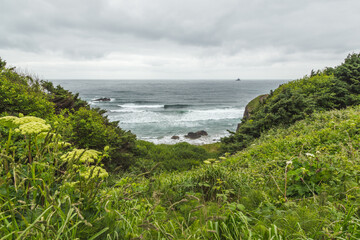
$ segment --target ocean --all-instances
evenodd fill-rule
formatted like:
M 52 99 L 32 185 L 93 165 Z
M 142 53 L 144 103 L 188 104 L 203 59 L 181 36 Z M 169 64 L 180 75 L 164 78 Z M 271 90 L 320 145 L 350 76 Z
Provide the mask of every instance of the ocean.
M 230 135 L 228 131 L 235 131 L 238 123 L 240 122 L 244 112 L 246 104 L 258 95 L 268 93 L 289 80 L 243 80 L 239 81 L 231 80 L 51 80 L 55 85 L 59 85 L 74 93 L 79 93 L 80 97 L 94 107 L 99 107 L 106 110 L 110 121 L 119 121 L 119 125 L 123 130 L 128 130 L 137 135 L 137 138 L 159 144 L 172 144 L 185 141 L 194 144 L 204 144 L 218 142 L 222 137 Z M 183 136 L 190 132 L 195 132 L 201 130 L 207 131 L 208 135 L 195 140 L 191 140 Z M 110 98 L 110 101 L 94 101 L 99 98 Z M 171 139 L 172 136 L 179 136 L 178 140 Z

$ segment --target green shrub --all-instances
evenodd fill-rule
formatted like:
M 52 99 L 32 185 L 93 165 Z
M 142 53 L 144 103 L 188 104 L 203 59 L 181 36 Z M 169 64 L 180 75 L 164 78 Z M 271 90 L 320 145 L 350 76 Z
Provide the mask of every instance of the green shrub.
M 79 93 L 73 94 L 59 85 L 55 88 L 52 82 L 45 81 L 41 81 L 41 85 L 48 94 L 47 95 L 49 101 L 53 102 L 55 106 L 55 111 L 58 115 L 62 110 L 68 109 L 66 110 L 73 110 L 78 111 L 81 107 L 85 107 L 90 108 L 86 101 L 79 99 Z
M 133 153 L 135 150 L 135 135 L 128 131 L 123 130 L 117 126 L 118 122 L 109 122 L 107 118 L 103 116 L 97 111 L 93 109 L 79 108 L 79 110 L 72 113 L 68 111 L 62 111 L 63 116 L 57 117 L 57 121 L 62 124 L 64 130 L 62 133 L 66 140 L 80 148 L 89 148 L 97 150 L 102 150 L 106 146 L 110 146 L 109 157 L 104 162 L 108 168 L 115 170 L 115 168 L 120 167 L 123 171 L 133 164 Z
M 37 81 L 29 76 L 22 76 L 18 74 L 12 69 L 4 69 L 0 71 L 0 113 L 6 112 L 9 114 L 15 114 L 22 113 L 26 115 L 30 115 L 39 117 L 48 118 L 52 116 L 54 112 L 53 104 L 47 101 L 46 97 Z
M 99 109 L 90 109 L 90 106 L 84 101 L 78 98 L 78 94 L 73 94 L 60 86 L 54 87 L 52 83 L 45 81 L 40 81 L 28 75 L 16 73 L 15 68 L 6 68 L 6 62 L 0 59 L 0 116 L 9 114 L 14 115 L 22 114 L 40 117 L 49 120 L 62 126 L 62 134 L 65 140 L 80 148 L 90 148 L 102 151 L 105 146 L 110 146 L 109 158 L 104 161 L 108 168 L 113 170 L 117 167 L 121 167 L 124 171 L 133 163 L 133 153 L 135 150 L 135 135 L 118 127 L 118 122 L 110 122 L 104 114 L 106 111 Z

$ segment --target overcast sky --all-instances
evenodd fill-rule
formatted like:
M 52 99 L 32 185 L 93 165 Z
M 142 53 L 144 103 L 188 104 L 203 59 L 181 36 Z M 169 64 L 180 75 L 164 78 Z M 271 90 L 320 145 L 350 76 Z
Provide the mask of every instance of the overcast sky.
M 0 57 L 11 65 L 36 74 L 43 79 L 236 79 L 296 79 L 310 73 L 311 69 L 319 69 L 340 64 L 349 52 L 360 52 L 360 0 L 354 0 L 176 0 L 26 0 L 0 0 Z

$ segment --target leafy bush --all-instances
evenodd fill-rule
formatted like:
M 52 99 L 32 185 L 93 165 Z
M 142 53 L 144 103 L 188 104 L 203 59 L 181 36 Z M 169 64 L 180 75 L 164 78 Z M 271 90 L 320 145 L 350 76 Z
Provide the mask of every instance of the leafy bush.
M 345 60 L 342 64 L 335 68 L 334 74 L 340 81 L 344 82 L 349 85 L 349 89 L 351 93 L 359 94 L 360 92 L 360 53 L 358 54 L 352 53 L 354 54 L 349 54 Z
M 133 164 L 133 153 L 135 150 L 135 135 L 128 131 L 124 131 L 117 126 L 118 122 L 109 122 L 107 118 L 99 114 L 96 110 L 84 108 L 81 108 L 73 113 L 65 112 L 66 117 L 64 123 L 68 126 L 64 134 L 68 139 L 72 143 L 76 146 L 82 148 L 90 148 L 98 150 L 102 150 L 106 146 L 110 146 L 109 157 L 108 159 L 104 161 L 107 167 L 120 167 L 124 170 Z
M 135 135 L 118 127 L 118 122 L 110 122 L 104 114 L 106 111 L 98 109 L 91 109 L 89 105 L 84 101 L 78 98 L 78 94 L 73 94 L 60 86 L 54 87 L 52 83 L 45 81 L 40 81 L 30 76 L 17 73 L 14 68 L 6 68 L 6 62 L 0 59 L 0 114 L 5 115 L 9 114 L 13 115 L 24 114 L 43 118 L 49 120 L 62 126 L 62 134 L 65 140 L 70 142 L 75 146 L 81 148 L 91 148 L 102 151 L 105 146 L 110 146 L 109 158 L 103 161 L 110 170 L 120 166 L 124 171 L 132 164 L 135 148 Z
M 86 101 L 79 99 L 79 93 L 73 94 L 59 85 L 55 87 L 54 86 L 52 82 L 45 81 L 41 81 L 41 85 L 48 94 L 47 95 L 48 99 L 55 104 L 55 111 L 58 115 L 62 110 L 68 109 L 66 110 L 73 110 L 78 111 L 81 107 L 85 107 L 89 108 L 89 106 Z
M 5 67 L 5 63 L 0 60 L 0 65 L 2 66 L 0 69 L 0 113 L 16 114 L 21 113 L 34 116 L 48 118 L 54 113 L 53 104 L 47 101 L 45 95 L 42 91 L 41 87 L 36 80 L 35 80 L 30 76 L 22 76 L 16 73 L 13 68 L 7 69 Z

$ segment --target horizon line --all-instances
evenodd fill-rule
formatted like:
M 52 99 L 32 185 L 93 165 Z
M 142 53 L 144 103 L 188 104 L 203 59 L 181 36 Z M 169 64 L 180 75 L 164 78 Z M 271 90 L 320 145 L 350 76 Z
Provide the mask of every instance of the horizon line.
M 123 79 L 103 78 L 47 78 L 49 79 L 44 79 L 49 81 L 56 80 L 91 80 L 89 81 L 96 80 L 102 80 L 121 81 L 132 81 L 132 80 L 136 81 L 140 80 L 152 81 L 156 80 L 157 81 L 199 81 L 199 80 L 203 81 L 207 80 L 212 81 L 236 81 L 237 79 L 238 78 L 230 79 L 211 79 L 207 78 L 187 79 L 183 79 L 177 78 L 171 79 L 163 78 L 159 79 L 155 78 L 143 78 L 129 79 L 123 78 Z M 294 80 L 296 79 L 276 78 L 267 78 L 269 79 L 263 78 L 254 78 L 246 79 L 248 78 L 244 79 L 240 79 L 240 81 L 247 81 L 266 80 L 276 80 L 281 81 Z

